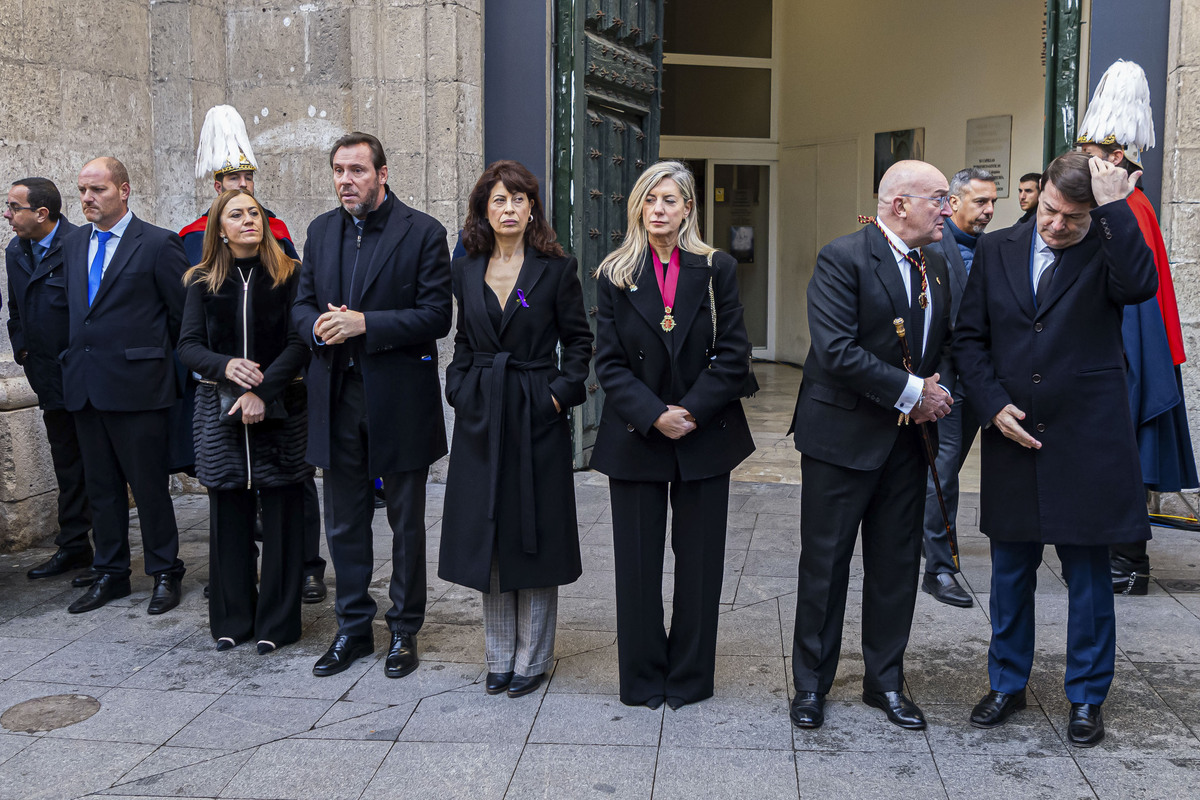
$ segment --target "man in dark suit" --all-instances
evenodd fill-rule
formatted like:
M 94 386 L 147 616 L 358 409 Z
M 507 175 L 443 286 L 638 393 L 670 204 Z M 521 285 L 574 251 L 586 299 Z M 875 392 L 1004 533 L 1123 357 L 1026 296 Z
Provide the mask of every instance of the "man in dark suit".
M 392 638 L 385 664 L 385 675 L 397 678 L 413 672 L 419 664 L 416 635 L 424 621 L 426 594 L 425 491 L 429 465 L 447 453 L 436 342 L 451 329 L 451 283 L 446 231 L 436 220 L 403 204 L 388 188 L 386 158 L 378 138 L 358 131 L 342 137 L 333 146 L 330 161 L 341 207 L 317 217 L 309 226 L 293 319 L 299 332 L 313 347 L 314 359 L 307 376 L 309 404 L 308 460 L 324 470 L 326 536 L 336 575 L 336 609 L 339 626 L 334 642 L 312 669 L 317 677 L 337 674 L 374 650 L 372 623 L 378 609 L 368 590 L 374 567 L 371 524 L 374 512 L 373 478 L 382 474 L 388 521 L 393 534 L 390 608 L 385 614 Z
M 61 194 L 49 179 L 34 177 L 15 181 L 9 190 L 4 214 L 15 234 L 5 251 L 10 313 L 8 329 L 16 363 L 22 366 L 42 410 L 58 491 L 58 533 L 55 539 L 58 550 L 46 561 L 28 570 L 29 579 L 52 577 L 71 570 L 92 566 L 93 550 L 87 535 L 92 526 L 74 421 L 64 407 L 61 370 L 57 356 L 66 348 L 69 328 L 62 240 L 76 227 L 61 215 Z M 84 588 L 95 580 L 90 571 L 74 578 L 71 585 Z
M 946 220 L 942 238 L 934 245 L 945 258 L 950 278 L 950 318 L 952 331 L 973 260 L 976 245 L 992 218 L 997 194 L 995 179 L 987 170 L 976 167 L 958 171 L 949 181 L 949 201 L 953 214 Z M 936 466 L 951 530 L 955 531 L 959 497 L 959 473 L 978 432 L 978 424 L 969 412 L 955 369 L 948 360 L 939 367 L 941 385 L 951 392 L 955 411 L 937 425 L 938 445 Z M 928 479 L 925 504 L 923 547 L 926 568 L 921 588 L 940 602 L 961 607 L 972 607 L 973 601 L 954 578 L 958 571 L 931 472 Z
M 145 568 L 155 581 L 147 612 L 161 615 L 179 603 L 184 565 L 178 557 L 178 533 L 169 488 L 167 448 L 168 414 L 178 392 L 172 354 L 178 336 L 185 293 L 181 277 L 189 266 L 178 235 L 140 220 L 128 210 L 130 187 L 127 170 L 119 160 L 103 157 L 88 162 L 80 172 L 78 184 L 84 217 L 91 223 L 76 230 L 64 240 L 64 261 L 67 272 L 70 327 L 69 345 L 61 356 L 66 410 L 74 413 L 86 478 L 88 500 L 93 513 L 97 581 L 67 609 L 72 613 L 91 611 L 130 593 L 129 516 L 126 485 L 132 489 L 141 529 Z
M 954 359 L 983 429 L 980 529 L 990 538 L 992 565 L 990 610 L 992 634 L 988 660 L 991 691 L 976 705 L 969 719 L 976 727 L 995 727 L 1024 706 L 1034 653 L 1034 590 L 1045 543 L 1055 545 L 1068 586 L 1066 694 L 1071 706 L 1067 737 L 1075 746 L 1093 746 L 1105 736 L 1101 708 L 1113 678 L 1115 666 L 1115 616 L 1107 546 L 1149 539 L 1141 469 L 1129 404 L 1122 334 L 1122 308 L 1154 297 L 1157 286 L 1156 265 L 1127 199 L 1141 176 L 1080 153 L 1070 153 L 1053 160 L 1044 175 L 1035 225 L 1021 224 L 983 238 L 963 301 L 953 344 Z
M 863 539 L 862 647 L 865 669 L 863 701 L 884 711 L 891 722 L 907 729 L 924 729 L 923 712 L 903 694 L 903 659 L 913 616 L 919 565 L 926 464 L 917 426 L 943 418 L 950 410 L 951 396 L 939 386 L 936 371 L 949 333 L 950 295 L 945 263 L 930 245 L 942 237 L 944 219 L 949 213 L 947 180 L 935 167 L 920 161 L 901 161 L 889 168 L 880 182 L 877 219 L 871 225 L 822 247 L 806 296 L 811 342 L 793 421 L 796 448 L 802 453 L 801 544 L 792 669 L 796 692 L 790 715 L 797 728 L 817 728 L 823 723 L 825 698 L 833 684 L 839 657 L 851 558 L 860 525 Z M 904 320 L 914 373 L 906 371 L 894 321 Z

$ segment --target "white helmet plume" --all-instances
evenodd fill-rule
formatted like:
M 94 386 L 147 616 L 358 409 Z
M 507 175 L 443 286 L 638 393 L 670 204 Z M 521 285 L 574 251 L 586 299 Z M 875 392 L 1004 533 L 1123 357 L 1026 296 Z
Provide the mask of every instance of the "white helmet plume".
M 216 178 L 227 172 L 257 170 L 257 163 L 250 144 L 244 121 L 236 109 L 228 105 L 218 105 L 208 111 L 200 134 L 196 160 L 196 177 L 203 178 L 211 172 Z
M 1150 93 L 1145 73 L 1139 65 L 1131 61 L 1118 60 L 1107 69 L 1101 78 L 1079 128 L 1077 143 L 1114 144 L 1121 146 L 1130 160 L 1140 166 L 1142 151 L 1154 147 L 1156 143 L 1150 100 Z

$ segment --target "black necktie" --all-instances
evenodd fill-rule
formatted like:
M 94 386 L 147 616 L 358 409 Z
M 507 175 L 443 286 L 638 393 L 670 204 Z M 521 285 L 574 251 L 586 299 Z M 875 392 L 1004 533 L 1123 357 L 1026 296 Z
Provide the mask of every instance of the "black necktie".
M 910 292 L 910 317 L 909 338 L 913 369 L 916 370 L 920 364 L 923 347 L 925 319 L 925 311 L 920 302 L 922 283 L 919 265 L 921 257 L 919 250 L 910 250 L 907 255 L 907 260 L 909 264 Z
M 1053 260 L 1051 264 L 1044 269 L 1038 281 L 1035 294 L 1035 305 L 1039 305 L 1047 298 L 1054 274 L 1061 259 L 1063 250 L 1049 249 L 1053 256 Z

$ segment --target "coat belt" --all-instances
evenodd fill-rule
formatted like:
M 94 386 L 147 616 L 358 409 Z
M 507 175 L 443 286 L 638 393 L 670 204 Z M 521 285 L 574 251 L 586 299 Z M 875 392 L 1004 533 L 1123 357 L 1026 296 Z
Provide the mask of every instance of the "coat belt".
M 518 371 L 521 388 L 525 396 L 519 446 L 519 469 L 518 473 L 522 548 L 527 555 L 537 554 L 537 536 L 532 447 L 532 389 L 528 373 L 554 367 L 553 359 L 546 358 L 523 362 L 511 359 L 509 352 L 495 353 L 476 353 L 471 364 L 475 367 L 491 369 L 489 392 L 488 459 L 490 474 L 488 509 L 488 519 L 494 522 L 496 518 L 505 404 L 505 389 L 509 370 Z

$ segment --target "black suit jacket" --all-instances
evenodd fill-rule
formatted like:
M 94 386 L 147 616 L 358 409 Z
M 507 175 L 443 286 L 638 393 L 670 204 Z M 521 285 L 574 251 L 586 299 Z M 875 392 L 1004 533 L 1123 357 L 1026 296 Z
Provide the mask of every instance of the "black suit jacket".
M 893 319 L 908 317 L 910 303 L 893 251 L 884 235 L 872 225 L 835 240 L 821 249 L 807 292 L 808 316 L 811 342 L 792 424 L 797 449 L 806 455 L 849 469 L 872 470 L 882 466 L 896 441 L 898 412 L 894 406 L 909 381 Z M 928 336 L 915 373 L 925 378 L 934 374 L 948 344 L 951 308 L 947 268 L 936 248 L 924 247 L 933 311 Z
M 661 329 L 664 307 L 648 251 L 637 279 L 637 290 L 617 288 L 605 278 L 599 277 L 595 370 L 606 396 L 590 466 L 611 477 L 634 481 L 672 481 L 677 473 L 684 480 L 698 480 L 730 472 L 755 449 L 739 397 L 749 369 L 750 343 L 745 328 L 736 277 L 736 261 L 726 253 L 715 253 L 711 270 L 705 257 L 680 250 L 680 276 L 673 310 L 676 326 L 669 334 Z M 664 436 L 652 426 L 669 404 L 685 407 L 695 418 L 698 428 L 677 441 Z M 708 286 L 711 275 L 717 311 L 716 348 L 712 353 L 713 331 Z
M 1095 208 L 1089 232 L 1081 242 L 1064 250 L 1046 298 L 1035 307 L 1030 266 L 1035 225 L 1024 223 L 982 237 L 958 320 L 953 348 L 961 379 L 982 424 L 981 531 L 995 539 L 1060 544 L 1108 544 L 1149 539 L 1143 482 L 1128 397 L 1122 328 L 1123 306 L 1142 302 L 1156 295 L 1157 274 L 1152 253 L 1126 200 Z M 1027 414 L 1021 425 L 1044 446 L 1039 450 L 1028 450 L 1004 437 L 989 421 L 1009 402 Z
M 120 240 L 90 308 L 88 304 L 88 248 L 93 225 L 78 226 L 64 241 L 70 326 L 69 346 L 61 356 L 65 402 L 68 411 L 77 411 L 89 404 L 101 411 L 144 411 L 170 408 L 179 395 L 172 350 L 178 338 L 185 295 L 182 276 L 189 266 L 180 238 L 173 232 L 147 223 L 134 215 Z
M 7 325 L 15 360 L 24 368 L 27 379 L 37 395 L 42 409 L 63 410 L 62 371 L 58 360 L 59 354 L 67 348 L 69 333 L 69 321 L 65 271 L 63 267 L 63 240 L 77 227 L 61 216 L 58 229 L 39 265 L 35 269 L 31 256 L 23 241 L 15 236 L 9 243 L 5 252 L 10 314 Z
M 452 320 L 451 273 L 445 228 L 430 216 L 410 208 L 393 196 L 392 207 L 363 276 L 360 307 L 366 319 L 361 362 L 370 434 L 368 463 L 373 476 L 427 467 L 447 452 L 445 427 L 438 370 L 437 340 L 449 332 Z M 317 217 L 309 225 L 300 282 L 291 317 L 301 338 L 311 346 L 315 358 L 307 374 L 309 405 L 308 459 L 315 467 L 331 467 L 331 409 L 338 387 L 337 350 L 345 345 L 317 346 L 312 333 L 316 320 L 339 295 L 344 210 L 337 208 Z

